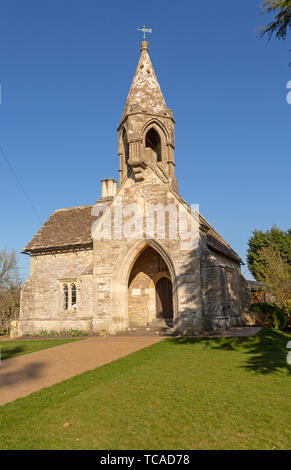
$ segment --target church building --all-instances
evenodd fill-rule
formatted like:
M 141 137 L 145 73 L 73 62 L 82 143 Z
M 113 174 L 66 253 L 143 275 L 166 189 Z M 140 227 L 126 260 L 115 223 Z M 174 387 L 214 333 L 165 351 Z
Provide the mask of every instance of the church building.
M 197 209 L 192 207 L 180 196 L 175 173 L 175 122 L 172 111 L 167 107 L 148 53 L 148 42 L 144 40 L 141 44 L 141 53 L 118 129 L 119 183 L 113 177 L 102 181 L 102 197 L 91 205 L 56 210 L 23 250 L 31 259 L 30 276 L 22 288 L 20 317 L 16 326 L 16 335 L 37 334 L 42 330 L 57 331 L 76 329 L 99 334 L 124 334 L 134 331 L 164 331 L 170 334 L 195 335 L 219 333 L 235 325 L 249 324 L 251 320 L 250 307 L 250 290 L 241 272 L 241 258 L 202 216 Z

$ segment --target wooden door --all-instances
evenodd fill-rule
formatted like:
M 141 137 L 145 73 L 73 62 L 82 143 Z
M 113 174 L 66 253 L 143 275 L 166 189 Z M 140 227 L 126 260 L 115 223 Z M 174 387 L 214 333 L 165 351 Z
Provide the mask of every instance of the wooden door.
M 172 288 L 172 284 L 170 280 L 166 277 L 162 277 L 156 285 L 156 297 L 157 319 L 164 319 L 168 323 L 173 323 L 173 305 Z

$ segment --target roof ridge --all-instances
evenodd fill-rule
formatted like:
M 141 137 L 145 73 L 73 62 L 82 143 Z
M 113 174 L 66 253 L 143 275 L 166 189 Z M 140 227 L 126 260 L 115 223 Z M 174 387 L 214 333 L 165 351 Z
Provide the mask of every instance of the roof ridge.
M 234 251 L 231 247 L 225 240 L 220 233 L 216 231 L 216 230 L 208 221 L 203 215 L 199 212 L 200 215 L 203 220 L 209 227 L 217 236 L 223 243 Z
M 57 209 L 52 213 L 55 213 L 61 211 L 65 211 L 75 209 L 77 209 L 89 207 L 93 207 L 95 205 L 93 204 L 87 204 L 89 205 L 75 206 L 67 208 L 63 208 Z

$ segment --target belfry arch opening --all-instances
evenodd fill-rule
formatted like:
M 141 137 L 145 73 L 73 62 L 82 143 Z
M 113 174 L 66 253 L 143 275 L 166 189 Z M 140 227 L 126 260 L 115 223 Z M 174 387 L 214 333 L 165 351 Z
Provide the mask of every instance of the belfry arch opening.
M 153 128 L 152 128 L 146 133 L 145 140 L 145 147 L 151 149 L 155 161 L 160 162 L 162 161 L 161 146 L 161 140 L 158 132 Z
M 129 145 L 128 141 L 127 134 L 126 130 L 124 129 L 122 134 L 123 146 L 124 150 L 124 154 L 125 164 L 128 172 L 129 167 L 128 163 L 129 155 Z
M 135 261 L 130 273 L 128 283 L 128 320 L 129 326 L 145 326 L 157 322 L 167 326 L 173 326 L 173 293 L 171 277 L 167 264 L 161 255 L 152 247 L 148 246 L 143 250 Z

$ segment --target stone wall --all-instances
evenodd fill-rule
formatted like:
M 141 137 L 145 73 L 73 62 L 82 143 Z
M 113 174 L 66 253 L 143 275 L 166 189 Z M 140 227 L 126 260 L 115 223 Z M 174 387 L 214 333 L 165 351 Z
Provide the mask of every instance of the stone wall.
M 62 329 L 68 329 L 72 328 L 89 330 L 92 329 L 93 305 L 93 250 L 83 250 L 85 251 L 66 252 L 60 253 L 31 256 L 31 271 L 29 279 L 25 283 L 21 292 L 21 303 L 20 320 L 18 324 L 20 335 L 27 334 L 36 334 L 42 329 L 58 331 Z M 76 309 L 71 308 L 66 311 L 63 308 L 63 287 L 64 283 L 75 283 L 77 288 L 77 302 Z
M 253 324 L 253 317 L 250 311 L 250 292 L 246 281 L 242 275 L 239 264 L 232 260 L 220 254 L 209 251 L 204 256 L 201 263 L 202 295 L 203 295 L 203 314 L 205 318 L 205 329 L 207 330 L 212 327 L 213 331 L 227 328 L 238 325 Z

